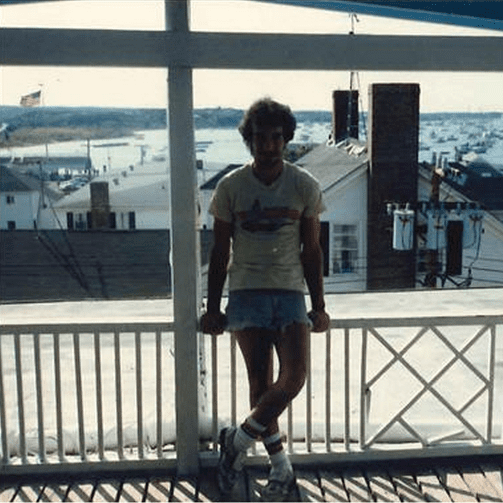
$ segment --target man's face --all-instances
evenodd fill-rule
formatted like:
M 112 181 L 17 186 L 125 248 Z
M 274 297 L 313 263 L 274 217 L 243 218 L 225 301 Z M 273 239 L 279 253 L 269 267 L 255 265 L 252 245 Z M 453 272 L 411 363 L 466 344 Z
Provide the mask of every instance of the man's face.
M 253 134 L 251 146 L 251 151 L 256 163 L 266 166 L 269 165 L 274 165 L 282 160 L 283 151 L 285 146 L 282 126 L 261 126 L 253 124 Z

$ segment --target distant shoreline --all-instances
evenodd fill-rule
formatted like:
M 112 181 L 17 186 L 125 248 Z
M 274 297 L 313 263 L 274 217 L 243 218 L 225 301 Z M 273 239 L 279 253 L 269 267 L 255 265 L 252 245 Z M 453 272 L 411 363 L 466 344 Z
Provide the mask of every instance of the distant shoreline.
M 0 148 L 21 147 L 26 147 L 70 141 L 83 141 L 101 139 L 123 138 L 134 134 L 134 130 L 126 129 L 120 130 L 110 128 L 70 127 L 25 127 L 17 129 L 10 134 L 8 140 L 0 139 Z
M 140 131 L 162 129 L 166 127 L 166 109 L 107 108 L 91 107 L 43 107 L 27 108 L 16 106 L 0 106 L 0 125 L 7 127 L 7 134 L 0 134 L 0 148 L 27 147 L 70 141 L 83 141 L 101 139 L 115 139 L 131 136 Z M 194 110 L 194 129 L 235 129 L 243 117 L 243 110 L 228 108 L 205 108 Z M 454 118 L 467 120 L 483 118 L 488 120 L 502 118 L 503 112 L 429 112 L 420 114 L 420 122 L 438 122 L 440 127 L 443 122 Z M 306 111 L 293 111 L 298 123 L 331 123 L 331 112 L 320 110 Z M 363 124 L 367 121 L 366 113 L 361 113 Z

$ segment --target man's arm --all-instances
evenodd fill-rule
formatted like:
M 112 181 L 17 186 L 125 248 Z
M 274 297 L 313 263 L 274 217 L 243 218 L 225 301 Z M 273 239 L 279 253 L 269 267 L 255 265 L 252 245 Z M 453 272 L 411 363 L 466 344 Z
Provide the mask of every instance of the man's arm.
M 214 243 L 210 258 L 208 274 L 208 285 L 207 312 L 202 316 L 201 323 L 203 332 L 216 335 L 223 332 L 223 321 L 224 317 L 220 309 L 221 298 L 225 282 L 230 255 L 230 244 L 232 232 L 232 224 L 223 221 L 216 218 L 214 222 Z
M 313 322 L 313 331 L 318 332 L 322 332 L 328 329 L 329 323 L 329 317 L 325 310 L 324 292 L 323 283 L 322 260 L 323 253 L 320 243 L 320 222 L 318 217 L 310 217 L 301 219 L 301 236 L 302 246 L 301 259 L 303 266 L 304 274 L 310 295 L 312 307 L 310 315 Z

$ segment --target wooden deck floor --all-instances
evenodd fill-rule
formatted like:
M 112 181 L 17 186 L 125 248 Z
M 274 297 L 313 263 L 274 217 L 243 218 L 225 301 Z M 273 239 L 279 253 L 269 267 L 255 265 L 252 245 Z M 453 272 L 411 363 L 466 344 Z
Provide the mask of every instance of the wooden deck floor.
M 292 493 L 290 501 L 443 501 L 447 502 L 478 501 L 503 501 L 503 489 L 501 477 L 502 466 L 493 463 L 489 465 L 451 466 L 447 468 L 436 466 L 427 469 L 415 470 L 411 468 L 394 473 L 387 471 L 382 467 L 360 470 L 354 470 L 350 473 L 325 467 L 314 469 L 296 470 L 299 490 Z M 207 469 L 197 480 L 179 479 L 173 476 L 149 479 L 143 478 L 123 480 L 100 480 L 90 483 L 20 485 L 0 488 L 0 501 L 191 501 L 223 501 L 216 486 L 214 469 Z M 231 499 L 235 501 L 260 501 L 260 487 L 266 483 L 266 470 L 259 468 L 247 468 Z

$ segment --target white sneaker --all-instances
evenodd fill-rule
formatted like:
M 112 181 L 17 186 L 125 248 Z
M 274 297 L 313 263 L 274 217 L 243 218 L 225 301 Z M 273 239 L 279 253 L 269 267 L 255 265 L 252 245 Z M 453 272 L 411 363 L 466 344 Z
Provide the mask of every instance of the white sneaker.
M 296 479 L 294 473 L 288 470 L 286 477 L 281 480 L 274 478 L 270 478 L 267 485 L 261 490 L 262 501 L 274 502 L 281 502 L 286 501 L 293 490 L 296 489 Z
M 243 467 L 243 463 L 244 453 L 236 449 L 233 444 L 236 431 L 235 427 L 221 429 L 219 441 L 220 447 L 220 457 L 218 462 L 217 475 L 217 479 L 219 488 L 222 493 L 226 494 L 230 493 L 237 482 L 241 471 Z

